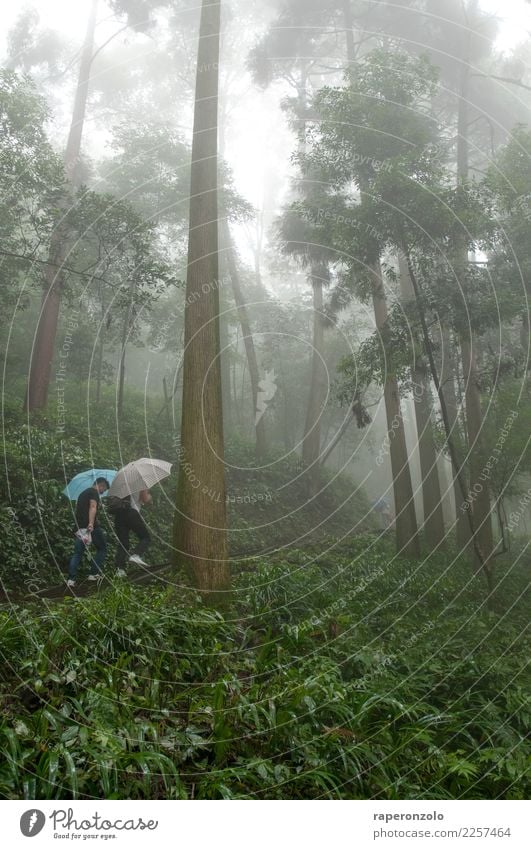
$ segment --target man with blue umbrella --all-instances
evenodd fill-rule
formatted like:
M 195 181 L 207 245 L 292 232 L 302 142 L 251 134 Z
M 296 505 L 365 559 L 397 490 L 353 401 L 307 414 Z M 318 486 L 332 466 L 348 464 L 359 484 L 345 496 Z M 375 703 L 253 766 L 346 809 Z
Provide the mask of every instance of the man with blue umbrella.
M 89 581 L 99 581 L 102 577 L 102 568 L 106 555 L 107 548 L 105 535 L 97 519 L 97 514 L 101 496 L 108 490 L 110 485 L 108 478 L 99 474 L 92 485 L 84 488 L 77 497 L 75 516 L 77 529 L 74 552 L 69 562 L 67 586 L 73 588 L 76 582 L 77 572 L 85 551 L 93 543 L 96 549 L 96 554 L 91 559 Z M 83 473 L 75 478 L 65 489 L 65 494 L 72 500 L 83 484 L 87 482 L 83 477 L 91 473 Z M 115 473 L 108 470 L 107 475 L 114 477 Z

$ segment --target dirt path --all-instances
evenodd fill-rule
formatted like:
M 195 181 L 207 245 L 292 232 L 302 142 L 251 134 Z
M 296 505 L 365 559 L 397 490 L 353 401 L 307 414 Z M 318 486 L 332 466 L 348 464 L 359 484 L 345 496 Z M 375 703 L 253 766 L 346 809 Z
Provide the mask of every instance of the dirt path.
M 171 564 L 160 564 L 145 570 L 130 570 L 126 579 L 115 579 L 113 572 L 99 583 L 91 582 L 87 578 L 79 580 L 75 588 L 66 587 L 66 578 L 63 583 L 49 587 L 34 593 L 23 595 L 7 590 L 0 592 L 0 607 L 4 608 L 12 604 L 18 604 L 29 603 L 41 600 L 61 600 L 68 597 L 81 598 L 95 595 L 109 588 L 110 584 L 115 584 L 123 580 L 129 584 L 140 585 L 155 583 L 155 579 L 161 577 L 172 568 Z

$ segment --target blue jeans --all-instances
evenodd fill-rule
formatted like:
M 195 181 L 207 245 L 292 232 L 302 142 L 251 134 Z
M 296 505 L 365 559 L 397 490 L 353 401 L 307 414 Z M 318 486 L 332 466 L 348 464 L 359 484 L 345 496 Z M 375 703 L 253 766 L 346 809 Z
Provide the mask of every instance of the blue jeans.
M 92 542 L 96 549 L 96 553 L 93 558 L 89 551 L 90 561 L 90 574 L 96 575 L 101 573 L 102 568 L 107 552 L 106 538 L 102 529 L 98 525 L 92 532 Z M 77 571 L 85 552 L 89 547 L 85 545 L 82 541 L 76 538 L 74 553 L 69 562 L 68 571 L 68 576 L 70 580 L 75 580 L 77 575 Z

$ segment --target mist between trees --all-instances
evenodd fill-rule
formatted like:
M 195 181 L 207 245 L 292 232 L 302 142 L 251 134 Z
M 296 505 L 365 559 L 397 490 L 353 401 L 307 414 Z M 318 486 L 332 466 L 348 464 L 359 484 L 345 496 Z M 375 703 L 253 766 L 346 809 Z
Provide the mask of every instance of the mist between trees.
M 4 742 L 11 754 L 0 788 L 10 798 L 52 798 L 60 786 L 81 797 L 202 798 L 293 797 L 460 798 L 523 797 L 523 600 L 528 583 L 531 474 L 530 294 L 531 290 L 531 86 L 529 37 L 500 48 L 506 25 L 479 0 L 408 0 L 403 3 L 349 0 L 201 0 L 84 0 L 76 5 L 84 32 L 57 18 L 62 0 L 42 0 L 38 7 L 3 12 L 6 35 L 0 43 L 0 329 L 5 497 L 0 525 L 2 600 L 22 610 L 20 627 L 0 609 L 10 663 Z M 115 470 L 145 456 L 172 463 L 172 474 L 151 489 L 152 503 L 141 509 L 152 540 L 142 566 L 103 498 L 98 513 L 107 542 L 103 587 L 93 599 L 84 558 L 77 583 L 66 585 L 76 507 L 63 492 L 74 475 L 93 468 Z M 26 634 L 46 628 L 42 664 Z M 87 594 L 84 622 L 68 597 Z M 31 763 L 29 785 L 16 764 Z M 38 601 L 50 605 L 39 622 Z M 64 640 L 55 618 L 64 617 Z

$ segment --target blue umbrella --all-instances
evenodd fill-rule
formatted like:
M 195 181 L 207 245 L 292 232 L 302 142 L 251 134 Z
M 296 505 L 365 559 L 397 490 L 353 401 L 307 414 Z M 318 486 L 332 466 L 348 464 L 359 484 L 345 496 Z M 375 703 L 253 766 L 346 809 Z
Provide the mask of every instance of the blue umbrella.
M 72 501 L 76 501 L 82 492 L 88 488 L 94 485 L 95 481 L 98 477 L 103 477 L 111 484 L 116 476 L 117 471 L 108 469 L 90 469 L 76 475 L 68 484 L 62 493 Z

